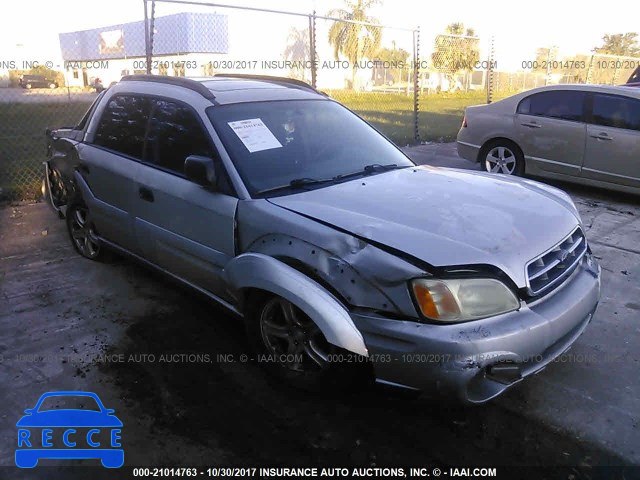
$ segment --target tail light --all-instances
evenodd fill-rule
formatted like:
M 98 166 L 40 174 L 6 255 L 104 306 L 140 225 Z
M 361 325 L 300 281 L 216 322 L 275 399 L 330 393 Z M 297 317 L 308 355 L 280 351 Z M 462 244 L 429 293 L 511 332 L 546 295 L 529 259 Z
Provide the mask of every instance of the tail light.
M 466 115 L 464 115 L 462 123 L 461 128 L 467 128 L 468 124 L 467 126 L 467 120 Z

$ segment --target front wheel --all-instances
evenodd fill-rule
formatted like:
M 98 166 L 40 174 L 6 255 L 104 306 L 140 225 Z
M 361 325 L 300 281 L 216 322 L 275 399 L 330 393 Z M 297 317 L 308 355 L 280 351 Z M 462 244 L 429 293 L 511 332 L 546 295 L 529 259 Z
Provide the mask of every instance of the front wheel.
M 480 160 L 483 170 L 492 173 L 499 173 L 507 175 L 523 176 L 525 171 L 524 157 L 520 149 L 513 143 L 506 141 L 497 140 L 488 144 L 483 148 L 480 156 Z
M 357 355 L 349 352 L 343 355 L 344 350 L 328 342 L 320 329 L 309 316 L 291 302 L 281 297 L 264 294 L 251 297 L 252 303 L 247 316 L 247 331 L 251 345 L 258 356 L 258 362 L 275 376 L 298 388 L 313 391 L 338 388 L 342 390 L 358 386 L 364 386 L 369 380 L 367 359 L 363 357 L 356 360 Z M 350 359 L 354 361 L 335 361 L 339 359 Z
M 84 257 L 93 260 L 103 260 L 105 256 L 105 252 L 96 233 L 88 208 L 83 200 L 75 200 L 67 207 L 66 216 L 67 228 L 72 244 L 77 252 Z

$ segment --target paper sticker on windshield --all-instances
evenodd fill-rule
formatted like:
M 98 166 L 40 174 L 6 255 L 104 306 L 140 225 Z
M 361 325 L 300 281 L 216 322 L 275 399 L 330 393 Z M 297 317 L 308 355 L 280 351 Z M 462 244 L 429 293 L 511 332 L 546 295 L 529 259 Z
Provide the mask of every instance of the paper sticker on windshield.
M 229 125 L 240 139 L 250 153 L 276 148 L 282 148 L 281 144 L 259 117 L 254 119 L 250 119 L 232 122 L 228 122 Z

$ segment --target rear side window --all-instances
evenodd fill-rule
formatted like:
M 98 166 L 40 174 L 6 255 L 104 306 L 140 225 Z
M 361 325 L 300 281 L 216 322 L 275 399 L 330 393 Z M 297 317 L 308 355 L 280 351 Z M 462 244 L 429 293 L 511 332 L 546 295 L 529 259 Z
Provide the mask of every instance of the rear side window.
M 637 67 L 636 69 L 631 75 L 627 81 L 627 83 L 640 83 L 640 67 Z
M 568 91 L 559 90 L 539 93 L 529 96 L 520 102 L 517 112 L 523 114 L 553 118 L 574 121 L 583 121 L 584 105 L 586 96 L 586 92 Z
M 150 163 L 173 171 L 182 174 L 184 173 L 184 163 L 186 158 L 191 155 L 200 155 L 213 158 L 214 156 L 207 134 L 193 111 L 183 104 L 171 101 L 158 99 L 153 101 L 153 107 L 145 151 L 145 160 Z
M 149 98 L 145 97 L 129 95 L 119 95 L 112 98 L 103 113 L 95 134 L 94 144 L 141 160 L 143 156 L 144 140 L 152 102 Z
M 601 94 L 595 94 L 593 98 L 592 117 L 592 123 L 603 126 L 635 130 L 640 130 L 640 101 L 622 96 Z

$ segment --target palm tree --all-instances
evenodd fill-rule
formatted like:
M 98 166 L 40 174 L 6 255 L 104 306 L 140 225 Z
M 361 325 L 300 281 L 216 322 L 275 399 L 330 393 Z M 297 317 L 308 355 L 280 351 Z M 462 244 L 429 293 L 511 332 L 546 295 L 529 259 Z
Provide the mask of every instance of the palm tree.
M 334 48 L 334 55 L 336 62 L 342 54 L 349 61 L 352 67 L 352 86 L 355 87 L 357 66 L 358 61 L 363 58 L 372 58 L 380 47 L 382 31 L 380 27 L 340 21 L 335 21 L 329 31 L 329 42 Z M 329 12 L 328 16 L 339 18 L 343 20 L 362 22 L 373 24 L 380 23 L 376 18 L 367 15 L 367 10 L 381 0 L 345 0 L 346 9 L 334 9 Z
M 294 62 L 299 62 L 301 67 L 297 66 L 291 70 L 293 77 L 304 81 L 305 70 L 304 63 L 311 58 L 310 49 L 310 37 L 308 29 L 299 29 L 292 27 L 287 38 L 287 45 L 283 53 L 284 59 Z

